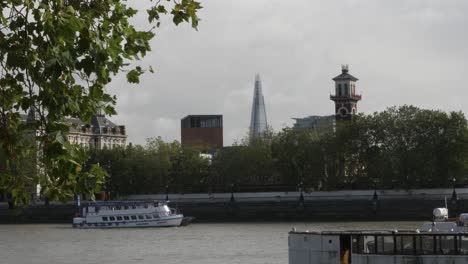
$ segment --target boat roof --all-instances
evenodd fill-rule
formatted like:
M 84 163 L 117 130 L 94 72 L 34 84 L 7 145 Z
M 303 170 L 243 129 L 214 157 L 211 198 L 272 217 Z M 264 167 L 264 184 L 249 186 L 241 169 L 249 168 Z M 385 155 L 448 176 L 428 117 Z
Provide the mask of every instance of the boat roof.
M 464 235 L 468 236 L 468 232 L 463 231 L 443 232 L 422 232 L 414 230 L 348 230 L 344 231 L 290 231 L 289 234 L 298 234 L 321 235 Z
M 104 206 L 122 206 L 143 205 L 159 203 L 168 203 L 168 201 L 152 200 L 135 200 L 133 201 L 102 201 L 86 202 L 82 204 L 85 205 Z

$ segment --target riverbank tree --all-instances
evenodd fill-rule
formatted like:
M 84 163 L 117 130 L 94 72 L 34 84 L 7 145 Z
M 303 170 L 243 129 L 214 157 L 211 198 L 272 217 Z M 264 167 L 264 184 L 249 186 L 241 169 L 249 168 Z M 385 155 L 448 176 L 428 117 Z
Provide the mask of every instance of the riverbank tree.
M 264 138 L 246 139 L 217 151 L 211 161 L 199 155 L 204 148 L 183 147 L 177 142 L 164 142 L 159 138 L 148 140 L 146 146 L 131 146 L 121 149 L 97 151 L 93 156 L 109 173 L 108 188 L 116 194 L 135 194 L 177 192 L 205 192 L 257 191 L 326 190 L 359 189 L 399 189 L 449 187 L 468 183 L 468 135 L 467 120 L 461 112 L 446 113 L 441 111 L 426 110 L 411 106 L 394 107 L 368 115 L 361 114 L 349 121 L 338 122 L 335 127 L 317 129 L 298 129 L 286 128 L 277 133 L 270 132 Z

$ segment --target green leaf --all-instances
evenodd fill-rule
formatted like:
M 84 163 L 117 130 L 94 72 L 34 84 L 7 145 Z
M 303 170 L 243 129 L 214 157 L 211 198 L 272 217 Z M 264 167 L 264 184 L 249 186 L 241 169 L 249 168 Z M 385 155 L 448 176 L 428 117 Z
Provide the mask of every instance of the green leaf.
M 126 74 L 128 82 L 133 83 L 139 83 L 139 79 L 140 73 L 136 70 L 135 69 L 130 71 Z

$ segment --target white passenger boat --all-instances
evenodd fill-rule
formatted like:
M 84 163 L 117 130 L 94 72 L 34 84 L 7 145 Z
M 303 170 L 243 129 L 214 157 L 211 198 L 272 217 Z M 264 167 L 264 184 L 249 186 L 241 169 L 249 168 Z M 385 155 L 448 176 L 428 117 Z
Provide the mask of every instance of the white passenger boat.
M 452 220 L 448 219 L 448 212 L 446 208 L 436 208 L 434 212 L 434 221 L 423 224 L 422 229 L 410 230 L 376 231 L 345 231 L 301 232 L 293 230 L 289 234 L 288 242 L 289 252 L 289 264 L 315 264 L 319 263 L 336 264 L 367 264 L 408 263 L 429 264 L 449 263 L 453 264 L 468 263 L 468 214 L 461 214 L 460 217 Z
M 102 202 L 90 203 L 80 206 L 80 216 L 73 218 L 73 227 L 80 228 L 113 228 L 136 227 L 159 227 L 180 226 L 184 216 L 168 206 L 166 202 L 154 201 L 149 202 L 133 201 L 121 201 L 117 202 Z

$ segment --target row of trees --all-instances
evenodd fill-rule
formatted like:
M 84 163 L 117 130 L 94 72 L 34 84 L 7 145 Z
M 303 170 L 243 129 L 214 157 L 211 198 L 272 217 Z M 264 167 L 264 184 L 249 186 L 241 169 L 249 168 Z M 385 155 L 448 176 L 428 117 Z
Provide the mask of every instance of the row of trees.
M 173 192 L 197 192 L 271 190 L 292 190 L 302 187 L 307 190 L 369 189 L 449 187 L 456 183 L 466 183 L 468 179 L 468 135 L 467 120 L 461 112 L 444 113 L 440 111 L 424 110 L 411 106 L 404 106 L 399 108 L 390 108 L 385 111 L 368 115 L 361 114 L 350 121 L 338 122 L 335 127 L 316 129 L 295 129 L 287 128 L 278 133 L 267 132 L 264 137 L 243 141 L 218 151 L 211 160 L 199 155 L 203 149 L 182 146 L 177 142 L 167 143 L 158 138 L 148 140 L 146 146 L 131 146 L 121 149 L 91 151 L 90 164 L 98 163 L 108 171 L 109 176 L 106 187 L 110 192 L 118 195 Z

